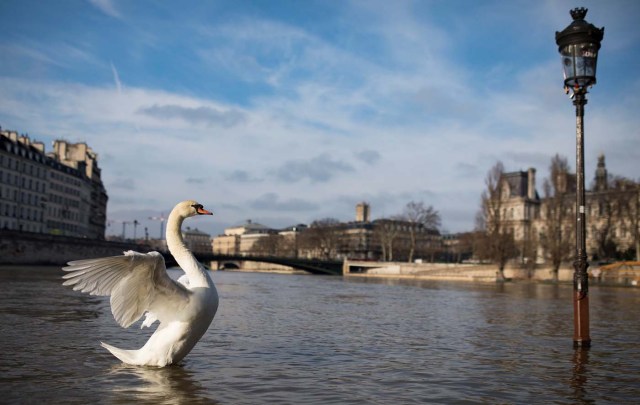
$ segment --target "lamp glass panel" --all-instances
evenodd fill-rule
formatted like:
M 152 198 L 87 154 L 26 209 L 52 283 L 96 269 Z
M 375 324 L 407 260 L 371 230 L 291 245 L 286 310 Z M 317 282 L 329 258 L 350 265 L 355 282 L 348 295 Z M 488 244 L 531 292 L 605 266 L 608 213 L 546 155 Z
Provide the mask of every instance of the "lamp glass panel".
M 581 44 L 573 44 L 565 46 L 561 51 L 563 70 L 565 82 L 566 85 L 572 87 L 576 86 L 583 87 L 595 84 L 596 80 L 597 46 L 591 43 L 585 43 Z

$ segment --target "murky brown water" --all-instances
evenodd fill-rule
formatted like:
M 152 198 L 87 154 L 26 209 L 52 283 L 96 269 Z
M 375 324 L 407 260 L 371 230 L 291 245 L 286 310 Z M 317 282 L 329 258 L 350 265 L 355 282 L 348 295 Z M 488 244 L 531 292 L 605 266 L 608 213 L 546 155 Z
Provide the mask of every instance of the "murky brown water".
M 153 403 L 288 404 L 495 403 L 616 404 L 637 402 L 640 397 L 640 291 L 636 289 L 591 287 L 591 333 L 594 347 L 588 352 L 573 351 L 571 287 L 522 283 L 500 285 L 432 282 L 379 282 L 347 281 L 337 277 L 213 272 L 221 299 L 217 317 L 204 338 L 179 366 L 160 369 L 125 366 L 98 345 L 101 340 L 122 348 L 139 348 L 150 333 L 135 326 L 125 331 L 112 318 L 106 298 L 85 296 L 61 286 L 60 269 L 32 269 L 17 271 L 0 270 L 0 403 Z

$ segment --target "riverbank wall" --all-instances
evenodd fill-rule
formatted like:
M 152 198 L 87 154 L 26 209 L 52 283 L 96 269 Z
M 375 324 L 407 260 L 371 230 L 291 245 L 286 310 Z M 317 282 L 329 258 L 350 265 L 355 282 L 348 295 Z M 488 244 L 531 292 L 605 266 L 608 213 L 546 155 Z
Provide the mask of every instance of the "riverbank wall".
M 459 281 L 492 282 L 497 281 L 497 269 L 496 264 L 421 263 L 386 262 L 350 261 L 346 260 L 343 266 L 343 276 L 348 277 L 388 277 Z M 553 281 L 553 271 L 549 268 L 541 268 L 529 269 L 507 266 L 504 271 L 505 278 L 512 280 Z M 560 267 L 558 274 L 558 282 L 572 282 L 574 269 L 568 265 Z
M 376 262 L 364 261 L 352 261 L 346 260 L 343 265 L 343 276 L 348 277 L 397 278 L 437 280 L 483 282 L 496 282 L 498 278 L 496 264 L 467 264 L 433 263 Z M 636 287 L 640 287 L 640 262 L 620 262 L 601 266 L 594 264 L 588 268 L 590 283 L 597 285 Z M 514 266 L 507 266 L 504 271 L 505 278 L 509 280 L 519 280 L 549 282 L 554 281 L 553 272 L 549 267 L 539 267 L 530 269 Z M 570 264 L 566 264 L 558 270 L 558 282 L 573 283 L 574 268 Z
M 63 265 L 73 260 L 120 255 L 126 250 L 135 250 L 141 252 L 147 252 L 151 250 L 149 246 L 138 244 L 117 242 L 34 233 L 0 230 L 0 265 Z

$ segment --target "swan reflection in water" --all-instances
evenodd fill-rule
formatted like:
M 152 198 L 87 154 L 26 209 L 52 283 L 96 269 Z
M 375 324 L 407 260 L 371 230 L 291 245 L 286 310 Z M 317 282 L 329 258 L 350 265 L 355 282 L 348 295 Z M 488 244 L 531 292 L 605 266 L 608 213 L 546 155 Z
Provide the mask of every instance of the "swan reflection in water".
M 112 396 L 107 402 L 116 402 L 129 403 L 135 401 L 139 401 L 157 404 L 197 404 L 201 403 L 214 404 L 219 403 L 206 395 L 210 391 L 195 380 L 195 373 L 177 365 L 162 368 L 133 366 L 122 363 L 114 366 L 109 370 L 107 378 L 112 381 Z

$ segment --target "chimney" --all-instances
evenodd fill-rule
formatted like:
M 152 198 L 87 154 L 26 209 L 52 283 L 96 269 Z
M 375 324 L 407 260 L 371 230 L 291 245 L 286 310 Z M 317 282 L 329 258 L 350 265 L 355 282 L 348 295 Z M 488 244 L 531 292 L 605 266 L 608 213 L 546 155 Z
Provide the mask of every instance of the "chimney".
M 44 154 L 45 150 L 44 149 L 44 144 L 41 142 L 35 142 L 31 144 L 33 145 L 32 146 L 39 151 Z
M 528 171 L 528 184 L 527 197 L 532 200 L 536 200 L 535 181 L 535 176 L 536 170 L 533 168 L 529 168 Z

